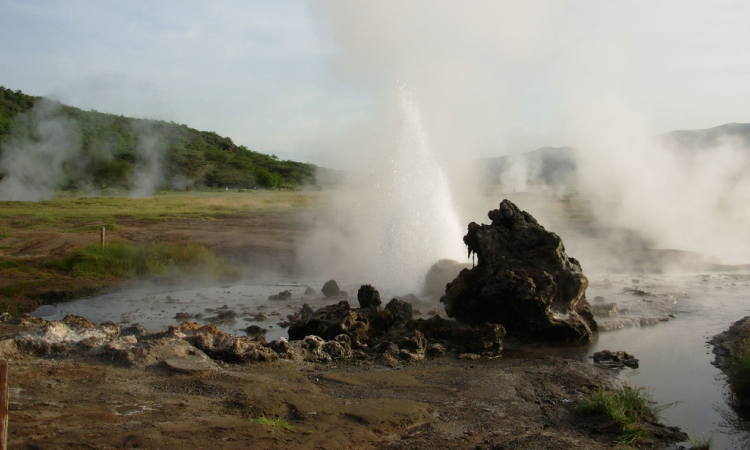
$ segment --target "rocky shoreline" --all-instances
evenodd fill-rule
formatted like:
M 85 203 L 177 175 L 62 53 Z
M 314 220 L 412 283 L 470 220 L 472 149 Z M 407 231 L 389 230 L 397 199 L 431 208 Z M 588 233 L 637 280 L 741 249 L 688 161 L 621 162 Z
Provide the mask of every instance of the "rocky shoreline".
M 617 435 L 607 424 L 576 414 L 573 406 L 591 390 L 612 383 L 614 371 L 577 360 L 551 356 L 511 358 L 462 353 L 456 348 L 446 356 L 437 356 L 414 339 L 404 339 L 401 347 L 391 344 L 357 349 L 341 334 L 327 341 L 313 335 L 294 341 L 229 336 L 212 326 L 186 322 L 159 333 L 147 333 L 136 325 L 123 328 L 111 323 L 98 324 L 71 315 L 58 322 L 26 317 L 1 324 L 0 354 L 11 361 L 11 445 L 41 448 L 75 447 L 85 441 L 87 448 L 139 448 L 202 447 L 220 444 L 231 448 L 311 448 L 494 448 L 519 449 L 610 448 Z M 280 432 L 248 421 L 258 416 L 285 417 L 294 429 Z M 654 443 L 661 443 L 685 438 L 678 430 L 653 424 Z M 420 358 L 402 357 L 408 345 L 416 355 L 415 345 L 426 349 Z
M 734 323 L 725 331 L 713 337 L 709 342 L 713 347 L 715 358 L 713 364 L 722 370 L 728 376 L 729 386 L 732 391 L 731 403 L 738 409 L 746 413 L 750 411 L 750 391 L 747 385 L 748 367 L 738 367 L 740 358 L 747 358 L 750 342 L 750 315 Z M 746 372 L 740 375 L 738 371 Z

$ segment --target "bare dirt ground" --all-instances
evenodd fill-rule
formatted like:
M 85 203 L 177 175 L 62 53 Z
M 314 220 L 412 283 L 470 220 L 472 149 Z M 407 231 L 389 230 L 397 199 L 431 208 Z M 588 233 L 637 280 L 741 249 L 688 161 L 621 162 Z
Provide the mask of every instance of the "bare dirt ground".
M 321 449 L 360 448 L 607 449 L 625 447 L 615 443 L 615 430 L 591 418 L 582 418 L 573 411 L 575 403 L 592 388 L 611 382 L 612 374 L 579 358 L 531 355 L 465 361 L 451 356 L 391 368 L 368 361 L 327 365 L 287 361 L 233 365 L 221 364 L 222 370 L 203 375 L 181 374 L 153 368 L 145 369 L 124 368 L 110 362 L 74 355 L 57 359 L 18 355 L 3 355 L 10 358 L 10 448 L 44 449 L 191 448 L 309 448 Z M 247 266 L 293 270 L 295 241 L 304 234 L 304 220 L 288 212 L 271 212 L 243 217 L 162 221 L 125 221 L 107 235 L 108 239 L 135 242 L 198 243 Z M 3 257 L 41 259 L 64 255 L 81 246 L 98 243 L 98 233 L 87 234 L 26 230 L 2 240 Z M 41 280 L 36 296 L 21 307 L 28 310 L 41 302 L 77 296 L 111 287 L 113 282 L 60 279 Z M 286 418 L 293 429 L 275 429 L 251 421 L 263 415 Z M 0 334 L 6 336 L 19 330 L 3 324 Z M 0 285 L 20 282 L 15 272 L 10 279 L 0 279 Z
M 587 390 L 603 383 L 609 376 L 590 364 L 556 357 L 490 359 L 467 362 L 450 357 L 394 368 L 361 364 L 344 366 L 286 362 L 227 365 L 217 373 L 201 376 L 122 368 L 109 363 L 78 358 L 54 359 L 23 357 L 10 362 L 10 448 L 48 449 L 67 448 L 162 448 L 391 448 L 598 449 L 613 448 L 611 429 L 576 416 L 571 409 Z M 274 429 L 250 421 L 262 415 L 287 418 L 292 430 Z

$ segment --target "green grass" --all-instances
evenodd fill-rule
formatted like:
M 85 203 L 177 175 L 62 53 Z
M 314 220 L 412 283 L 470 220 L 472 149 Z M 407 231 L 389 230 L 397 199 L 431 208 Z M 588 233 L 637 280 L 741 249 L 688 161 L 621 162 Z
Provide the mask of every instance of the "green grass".
M 651 438 L 643 426 L 643 422 L 653 422 L 658 420 L 660 411 L 664 408 L 656 405 L 651 396 L 644 388 L 631 386 L 625 382 L 621 390 L 609 390 L 601 387 L 594 391 L 576 406 L 576 411 L 581 414 L 600 416 L 610 421 L 619 428 L 620 434 L 618 441 L 625 444 L 637 446 L 642 444 Z
M 53 229 L 71 232 L 96 232 L 103 226 L 112 231 L 125 220 L 148 221 L 163 221 L 179 219 L 210 219 L 225 216 L 240 216 L 263 212 L 288 211 L 308 206 L 316 196 L 315 192 L 277 191 L 258 190 L 247 192 L 218 191 L 164 192 L 150 198 L 108 197 L 76 198 L 61 197 L 53 200 L 34 202 L 0 201 L 0 229 L 6 230 L 29 229 Z
M 740 344 L 738 353 L 732 359 L 728 368 L 728 381 L 735 396 L 746 399 L 750 397 L 750 339 L 747 339 Z
M 119 243 L 110 243 L 106 247 L 96 246 L 85 247 L 60 260 L 50 260 L 45 263 L 45 268 L 67 272 L 74 276 L 89 279 L 111 279 L 129 276 L 141 278 L 176 277 L 190 275 L 205 279 L 216 279 L 231 278 L 238 275 L 237 269 L 219 259 L 211 251 L 200 245 L 175 245 L 159 244 L 142 246 Z
M 20 263 L 16 261 L 12 260 L 6 260 L 4 261 L 0 261 L 0 270 L 6 269 L 15 268 L 19 267 Z
M 0 297 L 4 297 L 9 298 L 16 297 L 20 295 L 29 290 L 35 289 L 45 284 L 41 281 L 32 281 L 28 282 L 20 282 L 0 287 Z
M 264 414 L 256 418 L 250 419 L 251 423 L 269 426 L 271 428 L 271 432 L 275 432 L 277 428 L 291 431 L 293 430 L 293 426 L 289 424 L 287 420 L 283 418 L 279 417 L 269 417 Z

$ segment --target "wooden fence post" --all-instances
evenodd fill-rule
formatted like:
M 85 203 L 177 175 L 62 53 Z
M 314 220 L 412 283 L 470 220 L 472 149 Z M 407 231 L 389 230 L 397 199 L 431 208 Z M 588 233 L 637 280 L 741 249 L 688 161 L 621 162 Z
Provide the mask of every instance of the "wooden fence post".
M 105 228 L 103 225 L 101 228 L 101 247 L 104 248 L 105 246 Z
M 8 362 L 4 359 L 0 359 L 0 450 L 7 450 L 8 424 L 8 410 L 9 392 L 7 380 L 8 376 Z

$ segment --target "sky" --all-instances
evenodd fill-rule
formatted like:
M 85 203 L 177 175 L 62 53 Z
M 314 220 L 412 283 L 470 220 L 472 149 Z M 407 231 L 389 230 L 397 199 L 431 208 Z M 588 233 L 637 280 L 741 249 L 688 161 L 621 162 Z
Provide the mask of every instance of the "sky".
M 347 170 L 367 160 L 359 155 L 378 151 L 371 143 L 386 138 L 388 118 L 396 114 L 397 92 L 405 86 L 414 92 L 424 111 L 425 122 L 443 152 L 490 156 L 574 143 L 581 105 L 601 105 L 589 113 L 617 120 L 622 114 L 608 114 L 610 104 L 634 112 L 649 132 L 707 128 L 731 122 L 750 122 L 750 3 L 738 1 L 465 1 L 359 2 L 299 0 L 249 1 L 211 1 L 0 0 L 0 85 L 34 95 L 48 96 L 73 106 L 129 116 L 168 120 L 224 135 L 256 151 Z

